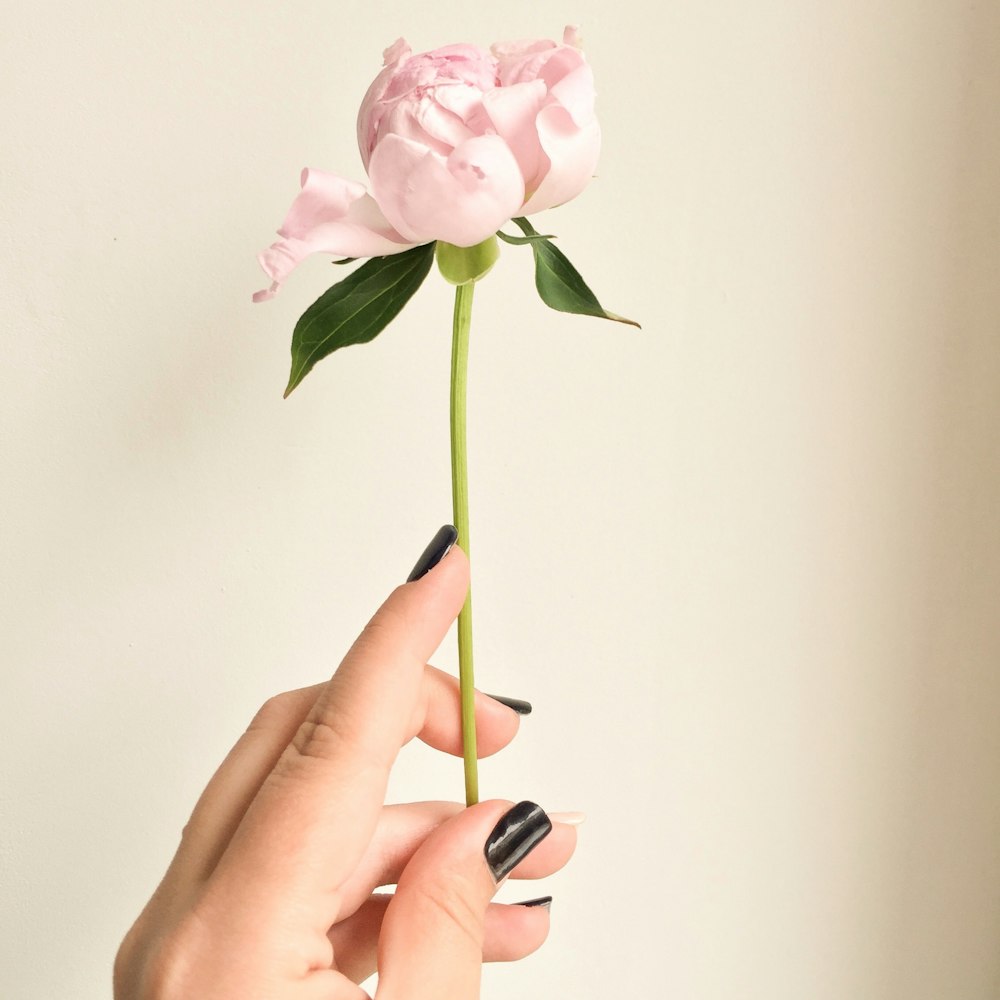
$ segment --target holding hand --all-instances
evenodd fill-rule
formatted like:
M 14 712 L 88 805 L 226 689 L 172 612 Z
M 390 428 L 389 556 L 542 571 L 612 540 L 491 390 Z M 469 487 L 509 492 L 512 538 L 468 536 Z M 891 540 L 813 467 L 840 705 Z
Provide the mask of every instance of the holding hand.
M 364 1000 L 368 995 L 357 985 L 378 968 L 381 1000 L 473 1000 L 478 997 L 482 961 L 522 958 L 540 946 L 549 931 L 546 900 L 504 906 L 490 901 L 505 878 L 540 879 L 563 867 L 575 849 L 575 830 L 528 802 L 487 801 L 467 809 L 456 803 L 383 804 L 389 774 L 399 749 L 415 736 L 441 751 L 462 755 L 457 680 L 426 664 L 462 607 L 468 586 L 468 561 L 454 543 L 454 530 L 439 532 L 406 583 L 394 591 L 365 628 L 329 682 L 272 697 L 263 707 L 208 784 L 184 830 L 180 847 L 158 889 L 123 942 L 115 964 L 115 1000 Z M 520 724 L 516 712 L 486 695 L 476 694 L 476 719 L 480 757 L 497 752 L 512 740 Z M 378 886 L 397 884 L 395 895 L 373 893 Z

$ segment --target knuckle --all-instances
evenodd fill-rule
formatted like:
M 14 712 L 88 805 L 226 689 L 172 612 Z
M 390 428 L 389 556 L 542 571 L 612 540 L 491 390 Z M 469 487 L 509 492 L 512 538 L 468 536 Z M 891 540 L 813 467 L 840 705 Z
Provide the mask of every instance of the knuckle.
M 280 778 L 299 777 L 311 778 L 318 766 L 350 761 L 354 773 L 382 764 L 375 751 L 366 749 L 358 726 L 343 714 L 326 713 L 302 722 L 280 758 L 272 773 Z
M 272 696 L 265 701 L 254 715 L 246 731 L 269 730 L 275 728 L 284 722 L 297 703 L 296 693 L 289 691 Z
M 300 724 L 289 746 L 289 756 L 293 759 L 312 759 L 326 761 L 332 759 L 344 745 L 346 736 L 336 718 L 322 718 L 308 719 Z
M 140 955 L 143 949 L 126 938 L 115 964 L 115 996 L 134 997 L 144 1000 L 178 1000 L 190 996 L 190 972 L 202 943 L 200 933 L 190 920 L 184 920 L 157 939 L 155 945 L 147 946 L 145 953 Z

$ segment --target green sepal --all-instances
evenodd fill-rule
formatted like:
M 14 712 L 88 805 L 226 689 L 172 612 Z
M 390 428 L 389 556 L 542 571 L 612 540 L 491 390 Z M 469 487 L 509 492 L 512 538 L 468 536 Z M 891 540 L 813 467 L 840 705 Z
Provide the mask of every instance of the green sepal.
M 318 361 L 340 348 L 373 340 L 402 309 L 428 275 L 434 256 L 434 243 L 428 243 L 398 254 L 372 258 L 343 280 L 332 286 L 303 313 L 294 329 L 291 347 L 292 363 L 289 381 L 284 394 L 286 398 Z
M 556 239 L 555 235 L 546 235 L 536 234 L 529 236 L 517 236 L 509 235 L 499 230 L 496 235 L 505 242 L 512 245 L 529 245 L 537 241 Z
M 471 247 L 461 247 L 438 240 L 436 247 L 436 257 L 439 270 L 445 279 L 453 285 L 461 285 L 479 280 L 489 272 L 499 257 L 499 246 L 495 236 L 490 236 L 485 240 Z
M 513 218 L 514 222 L 530 240 L 536 266 L 535 281 L 540 297 L 546 305 L 558 311 L 602 318 L 638 327 L 637 322 L 605 310 L 572 264 L 549 240 L 540 237 L 527 218 Z
M 345 258 L 332 261 L 333 265 L 344 265 L 352 263 L 360 258 L 354 257 L 345 257 Z

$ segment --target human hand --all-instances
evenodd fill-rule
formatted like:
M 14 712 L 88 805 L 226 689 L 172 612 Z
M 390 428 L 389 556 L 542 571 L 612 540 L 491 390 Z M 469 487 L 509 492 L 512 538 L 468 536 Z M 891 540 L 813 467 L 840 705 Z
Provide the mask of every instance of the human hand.
M 482 961 L 519 959 L 539 947 L 548 933 L 548 907 L 490 902 L 504 878 L 539 879 L 563 867 L 575 849 L 574 827 L 549 820 L 537 805 L 495 800 L 465 808 L 457 803 L 429 802 L 384 806 L 389 771 L 400 748 L 416 735 L 431 746 L 457 756 L 462 753 L 457 681 L 427 664 L 464 602 L 468 586 L 468 561 L 442 528 L 406 583 L 395 590 L 374 616 L 328 682 L 273 697 L 263 707 L 208 784 L 182 834 L 180 847 L 159 887 L 124 940 L 115 962 L 114 993 L 117 1000 L 360 1000 L 369 996 L 358 984 L 378 968 L 380 1000 L 473 1000 L 478 997 Z M 512 740 L 520 723 L 516 713 L 488 696 L 476 693 L 479 756 L 494 754 Z M 398 884 L 395 894 L 372 894 L 375 887 Z

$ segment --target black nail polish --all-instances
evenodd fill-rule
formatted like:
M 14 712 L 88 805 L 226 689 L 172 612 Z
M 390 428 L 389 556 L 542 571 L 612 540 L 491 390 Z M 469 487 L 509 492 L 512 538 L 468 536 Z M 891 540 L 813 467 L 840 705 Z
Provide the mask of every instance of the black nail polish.
M 532 705 L 528 701 L 491 694 L 487 697 L 489 697 L 511 709 L 520 715 L 527 715 L 532 713 Z
M 457 529 L 449 524 L 440 528 L 417 561 L 408 577 L 406 582 L 412 582 L 421 578 L 438 564 L 445 556 L 455 543 L 458 537 Z
M 552 831 L 552 823 L 540 806 L 529 801 L 523 801 L 514 806 L 500 819 L 487 840 L 484 849 L 485 857 L 494 879 L 498 883 Z
M 530 908 L 533 907 L 539 907 L 548 910 L 550 909 L 553 898 L 552 896 L 546 896 L 519 902 L 514 905 Z

